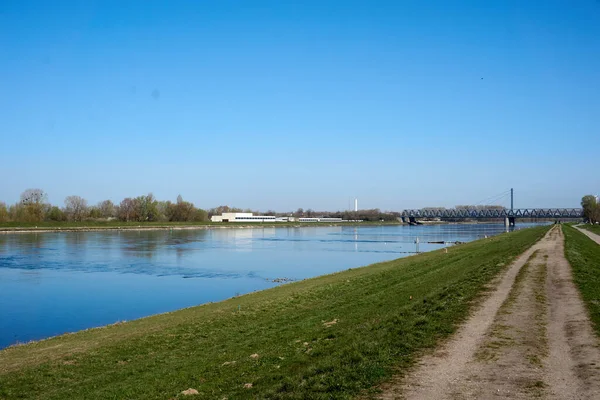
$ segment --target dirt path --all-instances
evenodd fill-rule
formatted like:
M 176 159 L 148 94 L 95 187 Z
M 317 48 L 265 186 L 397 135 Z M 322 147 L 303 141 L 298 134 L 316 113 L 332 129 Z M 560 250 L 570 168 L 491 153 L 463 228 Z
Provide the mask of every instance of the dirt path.
M 563 236 L 560 227 L 555 227 L 539 242 L 518 258 L 499 281 L 492 293 L 474 313 L 451 340 L 431 355 L 425 356 L 410 375 L 383 388 L 382 399 L 404 398 L 409 399 L 522 399 L 531 398 L 554 399 L 600 399 L 600 351 L 582 302 L 572 280 L 570 266 L 564 257 Z
M 597 243 L 600 244 L 600 235 L 596 234 L 585 229 L 580 228 L 576 226 L 575 228 L 584 234 Z

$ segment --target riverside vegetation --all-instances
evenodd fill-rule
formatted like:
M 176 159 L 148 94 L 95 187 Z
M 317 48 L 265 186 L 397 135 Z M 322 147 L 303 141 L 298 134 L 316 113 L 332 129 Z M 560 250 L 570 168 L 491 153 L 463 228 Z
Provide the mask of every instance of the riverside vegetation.
M 206 224 L 212 215 L 218 215 L 228 212 L 251 212 L 255 214 L 261 214 L 257 211 L 226 206 L 220 206 L 206 210 L 196 207 L 193 203 L 183 200 L 182 195 L 178 196 L 176 202 L 157 200 L 152 193 L 141 196 L 124 198 L 119 204 L 115 204 L 110 200 L 104 200 L 95 205 L 88 205 L 88 201 L 78 195 L 67 196 L 64 201 L 64 208 L 48 203 L 48 196 L 42 189 L 26 189 L 20 196 L 19 202 L 9 206 L 0 201 L 0 227 L 44 226 L 48 227 L 117 226 L 123 223 L 141 225 L 185 223 L 189 225 Z M 400 214 L 396 212 L 383 212 L 378 209 L 361 210 L 357 211 L 317 212 L 310 209 L 304 210 L 300 208 L 293 212 L 276 212 L 270 209 L 263 214 L 278 216 L 310 217 L 319 216 L 339 217 L 348 220 L 361 220 L 371 222 L 396 222 Z
M 432 347 L 456 330 L 492 279 L 516 257 L 542 237 L 549 230 L 547 226 L 527 229 L 449 248 L 447 253 L 441 250 L 297 282 L 227 300 L 133 321 L 61 336 L 0 351 L 0 399 L 40 398 L 47 399 L 168 399 L 185 397 L 183 391 L 193 389 L 199 393 L 192 398 L 328 398 L 345 398 L 373 393 L 373 387 L 393 374 L 401 373 L 412 364 L 423 349 Z

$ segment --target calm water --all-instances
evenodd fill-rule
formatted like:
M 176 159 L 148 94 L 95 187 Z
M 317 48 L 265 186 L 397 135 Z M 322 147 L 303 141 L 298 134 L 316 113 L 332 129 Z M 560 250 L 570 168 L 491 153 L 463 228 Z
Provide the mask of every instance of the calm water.
M 503 224 L 481 225 L 396 226 L 224 229 L 173 231 L 0 234 L 0 348 L 16 343 L 39 339 L 59 334 L 141 317 L 231 297 L 235 295 L 276 286 L 271 280 L 278 278 L 302 279 L 381 261 L 407 256 L 415 251 L 414 237 L 420 237 L 420 252 L 435 249 L 451 244 L 427 244 L 426 241 L 468 241 L 504 232 Z

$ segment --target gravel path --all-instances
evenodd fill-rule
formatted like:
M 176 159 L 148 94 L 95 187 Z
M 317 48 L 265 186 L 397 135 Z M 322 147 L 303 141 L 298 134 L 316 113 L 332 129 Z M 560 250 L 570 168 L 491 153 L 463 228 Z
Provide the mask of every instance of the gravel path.
M 412 373 L 383 387 L 382 399 L 404 398 L 411 399 L 600 399 L 600 357 L 599 342 L 592 330 L 586 311 L 572 280 L 570 267 L 564 256 L 564 239 L 560 227 L 554 227 L 546 236 L 517 259 L 497 282 L 491 293 L 452 339 L 431 354 L 424 357 Z

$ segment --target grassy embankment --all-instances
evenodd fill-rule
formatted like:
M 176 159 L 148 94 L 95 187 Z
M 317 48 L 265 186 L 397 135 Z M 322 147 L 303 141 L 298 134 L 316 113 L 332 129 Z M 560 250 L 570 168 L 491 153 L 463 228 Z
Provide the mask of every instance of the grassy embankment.
M 420 350 L 431 347 L 454 331 L 458 323 L 466 318 L 473 303 L 484 291 L 487 284 L 516 257 L 542 237 L 550 227 L 535 227 L 449 248 L 448 253 L 437 251 L 293 283 L 227 300 L 134 321 L 86 331 L 0 351 L 0 399 L 34 398 L 55 399 L 166 399 L 183 397 L 180 392 L 189 388 L 197 389 L 200 394 L 191 398 L 229 399 L 250 398 L 349 398 L 361 393 L 396 373 L 401 373 L 414 361 Z
M 579 227 L 587 230 L 593 233 L 600 235 L 600 225 L 594 225 L 586 224 L 579 226 Z
M 563 225 L 563 231 L 565 238 L 565 255 L 571 265 L 575 282 L 589 311 L 589 314 L 597 334 L 600 335 L 600 246 L 582 233 L 570 226 Z

